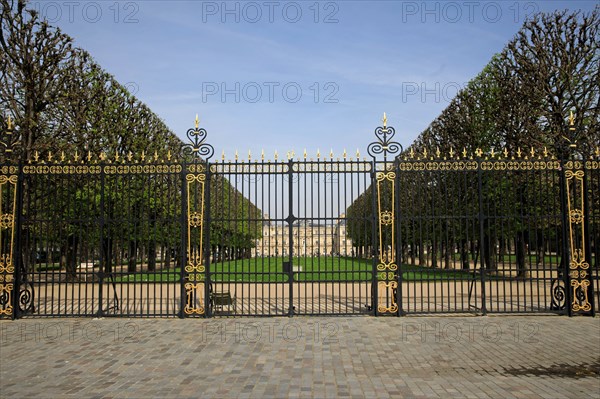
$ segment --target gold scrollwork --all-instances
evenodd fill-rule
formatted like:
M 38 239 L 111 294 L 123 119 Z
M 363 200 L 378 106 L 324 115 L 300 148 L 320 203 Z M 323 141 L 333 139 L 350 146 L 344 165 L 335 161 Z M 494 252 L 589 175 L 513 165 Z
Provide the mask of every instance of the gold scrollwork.
M 12 298 L 12 294 L 14 286 L 11 282 L 10 284 L 0 284 L 0 296 L 6 304 L 4 309 L 0 309 L 0 315 L 5 314 L 3 315 L 11 316 L 13 313 Z
M 583 217 L 584 219 L 583 213 L 581 209 L 574 209 L 570 211 L 570 215 L 569 213 L 571 223 L 575 224 L 579 224 L 583 222 Z
M 204 279 L 205 267 L 202 263 L 203 249 L 203 238 L 205 193 L 206 175 L 202 173 L 198 174 L 188 173 L 186 177 L 188 197 L 187 204 L 187 261 L 184 269 L 186 273 L 186 282 L 184 286 L 186 291 L 187 298 L 187 302 L 184 308 L 184 313 L 188 315 L 205 313 L 204 302 L 204 289 L 200 290 L 200 294 L 196 295 L 195 291 L 204 287 Z M 197 193 L 198 203 L 192 202 L 191 198 L 193 192 Z M 198 171 L 198 165 L 190 165 L 191 169 Z M 195 298 L 200 298 L 196 304 Z M 193 209 L 194 205 L 198 209 Z
M 585 261 L 584 253 L 583 253 L 582 249 L 575 249 L 572 254 L 572 257 L 570 263 L 570 269 L 581 269 L 586 270 L 589 268 L 589 264 Z
M 190 212 L 188 220 L 189 225 L 192 227 L 200 227 L 202 224 L 202 215 L 198 212 Z
M 382 225 L 391 225 L 393 222 L 393 216 L 392 212 L 388 211 L 383 211 L 385 212 L 380 213 L 379 217 Z
M 184 269 L 188 273 L 203 273 L 205 272 L 205 268 L 202 264 L 202 259 L 201 257 L 202 255 L 195 251 L 190 255 L 188 257 L 188 261 Z
M 379 313 L 396 313 L 398 310 L 398 305 L 394 293 L 398 286 L 398 284 L 395 280 L 390 282 L 379 282 L 378 286 L 379 288 L 380 298 L 379 303 L 377 308 Z M 386 297 L 385 304 L 380 300 Z M 391 298 L 391 305 L 387 299 L 387 298 Z M 385 293 L 385 296 L 380 294 Z M 389 304 L 391 306 L 386 306 Z
M 586 312 L 591 310 L 591 305 L 587 288 L 591 285 L 588 272 L 589 264 L 586 260 L 585 233 L 584 217 L 585 213 L 584 190 L 583 191 L 585 174 L 582 169 L 583 163 L 579 161 L 569 161 L 565 163 L 566 170 L 565 170 L 567 202 L 569 221 L 569 239 L 571 258 L 569 265 L 571 281 L 571 295 L 572 299 L 571 310 L 575 312 L 584 311 Z
M 578 270 L 572 270 L 569 274 L 569 275 L 572 279 L 576 279 L 580 277 L 580 274 Z
M 14 218 L 12 214 L 2 214 L 0 217 L 0 229 L 7 229 L 12 227 L 14 223 Z
M 201 163 L 199 164 L 192 164 L 188 165 L 188 171 L 192 173 L 204 173 L 206 170 L 205 166 Z
M 575 280 L 571 280 L 571 285 L 573 288 L 573 292 L 575 292 L 579 289 L 581 293 L 581 297 L 574 295 L 572 303 L 572 310 L 576 312 L 579 311 L 591 311 L 591 304 L 589 300 L 588 293 L 588 288 L 590 285 L 590 281 L 586 279 L 581 281 Z
M 377 265 L 377 270 L 382 271 L 388 270 L 392 270 L 393 271 L 398 270 L 398 267 L 396 263 L 392 262 L 386 263 L 387 262 L 382 262 Z
M 16 166 L 5 166 L 7 165 L 0 167 L 0 174 L 7 175 L 14 175 L 18 173 L 18 170 Z
M 14 310 L 12 304 L 12 296 L 14 291 L 13 276 L 15 270 L 13 265 L 15 233 L 15 216 L 17 195 L 16 197 L 18 177 L 17 175 L 0 175 L 0 243 L 4 244 L 0 246 L 0 303 L 1 301 L 0 315 L 12 316 Z M 2 203 L 6 199 L 10 199 L 6 206 Z
M 197 175 L 191 174 L 187 174 L 186 176 L 186 180 L 188 183 L 199 182 L 204 182 L 206 178 L 206 175 L 202 174 Z
M 378 214 L 379 228 L 379 262 L 377 266 L 378 276 L 380 280 L 378 286 L 380 294 L 385 292 L 387 298 L 392 298 L 391 305 L 387 299 L 385 304 L 380 302 L 377 307 L 379 313 L 394 313 L 398 311 L 398 306 L 395 300 L 394 291 L 397 287 L 396 274 L 395 272 L 398 268 L 395 258 L 395 185 L 396 172 L 391 171 L 386 172 L 382 171 L 376 173 Z M 382 187 L 385 181 L 389 181 L 390 187 L 391 201 L 390 205 L 391 209 L 387 209 L 383 210 L 384 204 L 383 191 Z M 390 238 L 391 247 L 388 251 L 384 251 L 384 228 L 391 229 L 391 234 Z
M 11 257 L 7 254 L 4 254 L 0 255 L 0 273 L 5 273 L 10 274 L 14 273 L 14 266 L 13 266 Z
M 574 170 L 566 170 L 565 172 L 565 176 L 568 180 L 574 178 L 578 179 L 583 179 L 584 177 L 584 171 L 582 170 L 572 171 Z
M 184 308 L 184 313 L 188 315 L 196 314 L 200 315 L 205 313 L 205 309 L 203 305 L 204 289 L 204 283 L 193 283 L 189 282 L 184 285 L 186 293 L 186 304 Z M 199 298 L 198 303 L 195 303 L 195 297 Z M 195 293 L 199 292 L 199 294 Z
M 9 176 L 0 175 L 0 185 L 6 184 L 9 183 L 13 185 L 16 185 L 18 180 L 18 176 L 15 175 Z

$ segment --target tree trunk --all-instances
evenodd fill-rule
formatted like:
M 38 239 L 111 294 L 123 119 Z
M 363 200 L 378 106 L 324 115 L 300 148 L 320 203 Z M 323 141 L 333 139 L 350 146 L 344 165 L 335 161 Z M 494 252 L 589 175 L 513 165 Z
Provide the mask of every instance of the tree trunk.
M 75 234 L 70 234 L 67 239 L 66 248 L 66 263 L 67 281 L 75 281 L 77 277 L 77 255 L 78 239 Z
M 528 270 L 526 264 L 525 235 L 523 231 L 519 231 L 516 235 L 515 242 L 516 259 L 518 274 L 517 272 L 517 277 L 522 278 L 528 278 L 529 276 Z
M 539 266 L 543 263 L 545 254 L 545 247 L 544 236 L 542 230 L 537 230 L 536 233 L 536 265 Z
M 136 265 L 136 260 L 137 244 L 135 240 L 130 240 L 129 243 L 128 265 L 128 273 L 135 273 L 137 268 Z
M 153 239 L 148 242 L 148 263 L 147 270 L 152 272 L 156 270 L 156 254 L 157 252 L 156 247 L 156 243 Z
M 466 239 L 462 239 L 460 245 L 460 249 L 461 259 L 462 269 L 469 269 L 470 267 L 468 250 L 467 241 Z
M 444 268 L 446 269 L 450 269 L 451 257 L 451 247 L 448 242 L 447 239 L 444 243 Z
M 497 268 L 496 261 L 496 250 L 495 241 L 492 234 L 484 234 L 484 243 L 483 241 L 484 249 L 484 260 L 485 266 L 487 270 L 494 270 Z
M 437 241 L 433 240 L 430 248 L 431 256 L 431 267 L 436 268 L 437 268 Z
M 177 246 L 176 249 L 176 255 L 175 259 L 176 263 L 176 268 L 181 268 L 182 266 L 182 256 L 181 252 L 182 250 L 180 246 Z
M 169 245 L 165 246 L 164 266 L 165 269 L 170 269 L 171 265 L 171 255 L 172 249 Z
M 499 251 L 498 258 L 500 262 L 504 261 L 504 257 L 506 254 L 506 241 L 504 237 L 500 237 L 499 242 Z

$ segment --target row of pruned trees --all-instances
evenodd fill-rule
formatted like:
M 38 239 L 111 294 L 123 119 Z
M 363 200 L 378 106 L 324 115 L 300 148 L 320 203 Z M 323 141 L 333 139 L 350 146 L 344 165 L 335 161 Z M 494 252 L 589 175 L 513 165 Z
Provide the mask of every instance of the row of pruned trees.
M 426 148 L 453 148 L 459 150 L 465 148 L 472 154 L 479 147 L 488 154 L 493 148 L 498 151 L 506 147 L 514 153 L 519 148 L 526 150 L 532 146 L 539 149 L 547 148 L 552 154 L 559 156 L 559 149 L 563 147 L 565 136 L 583 152 L 591 154 L 600 142 L 600 47 L 600 6 L 588 14 L 564 12 L 542 13 L 527 21 L 515 37 L 510 41 L 502 52 L 496 55 L 477 77 L 458 93 L 448 106 L 417 139 L 412 146 L 415 150 Z M 574 112 L 574 131 L 570 131 L 569 113 Z
M 0 124 L 3 133 L 10 122 L 12 135 L 2 137 L 12 152 L 0 151 L 0 163 L 56 162 L 89 163 L 105 160 L 117 163 L 129 163 L 155 161 L 190 161 L 182 150 L 182 142 L 159 117 L 99 65 L 88 52 L 75 46 L 72 38 L 40 17 L 36 11 L 29 9 L 26 0 L 0 0 Z M 82 176 L 74 178 L 43 176 L 25 178 L 23 185 L 23 208 L 29 223 L 23 227 L 23 263 L 29 271 L 42 250 L 60 252 L 60 264 L 73 276 L 79 263 L 102 257 L 109 270 L 115 264 L 125 264 L 130 272 L 136 271 L 141 262 L 153 271 L 159 252 L 164 266 L 169 267 L 172 261 L 179 262 L 182 254 L 180 228 L 182 181 L 177 175 L 132 175 L 107 176 L 104 183 L 90 176 Z M 260 230 L 242 231 L 236 227 L 215 225 L 214 232 L 221 246 L 252 246 Z M 259 214 L 255 207 L 221 176 L 213 175 L 211 182 L 213 192 L 226 191 L 231 201 L 235 201 L 238 219 L 245 218 L 241 212 Z M 105 226 L 103 230 L 92 228 L 102 219 Z M 210 210 L 219 211 L 214 205 Z
M 422 158 L 425 151 L 434 156 L 438 148 L 446 158 L 452 149 L 455 158 L 461 157 L 464 150 L 469 158 L 479 152 L 489 157 L 493 152 L 503 157 L 505 148 L 509 157 L 531 157 L 530 148 L 535 148 L 534 157 L 559 158 L 585 155 L 590 157 L 600 144 L 600 108 L 598 102 L 600 94 L 600 17 L 597 9 L 589 14 L 562 12 L 537 15 L 527 22 L 501 53 L 496 55 L 477 77 L 458 93 L 448 106 L 400 157 L 405 159 L 411 151 Z M 397 204 L 402 248 L 406 259 L 435 266 L 448 265 L 457 252 L 463 267 L 469 267 L 469 261 L 481 255 L 487 268 L 495 269 L 497 261 L 508 255 L 516 263 L 519 276 L 526 276 L 530 258 L 540 264 L 547 252 L 560 252 L 560 188 L 558 171 L 481 172 L 481 189 L 477 172 L 413 171 L 399 174 L 398 183 L 401 188 Z M 373 194 L 371 187 L 348 208 L 348 233 L 356 247 L 372 245 L 371 236 L 367 231 L 373 218 Z M 592 219 L 598 221 L 598 204 L 590 204 L 591 212 L 597 212 Z M 484 238 L 480 236 L 479 221 L 483 214 Z M 598 192 L 598 187 L 590 187 L 590 192 Z M 571 110 L 575 116 L 572 123 L 569 117 Z

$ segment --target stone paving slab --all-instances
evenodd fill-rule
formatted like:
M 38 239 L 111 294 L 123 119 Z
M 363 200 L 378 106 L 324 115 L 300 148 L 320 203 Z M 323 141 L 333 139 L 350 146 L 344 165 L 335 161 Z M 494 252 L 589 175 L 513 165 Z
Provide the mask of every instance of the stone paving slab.
M 7 398 L 328 398 L 348 397 L 355 398 L 600 398 L 600 318 L 545 316 L 444 317 L 359 317 L 240 318 L 200 319 L 30 319 L 0 322 L 0 398 Z

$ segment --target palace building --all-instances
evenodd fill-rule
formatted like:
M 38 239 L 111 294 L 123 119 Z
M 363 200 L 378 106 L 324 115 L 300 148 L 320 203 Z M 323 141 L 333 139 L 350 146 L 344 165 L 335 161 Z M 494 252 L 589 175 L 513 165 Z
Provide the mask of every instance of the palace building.
M 346 225 L 345 214 L 341 214 L 336 224 L 321 224 L 303 221 L 295 223 L 291 226 L 292 230 L 293 256 L 304 257 L 331 256 L 350 256 L 352 252 L 352 240 L 346 236 Z M 257 240 L 253 255 L 257 257 L 282 256 L 289 256 L 290 244 L 290 226 L 286 224 L 277 224 L 266 222 L 263 225 L 263 238 Z M 264 219 L 269 219 L 269 215 L 264 215 Z

